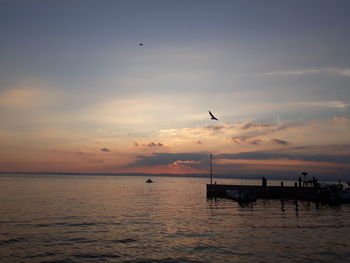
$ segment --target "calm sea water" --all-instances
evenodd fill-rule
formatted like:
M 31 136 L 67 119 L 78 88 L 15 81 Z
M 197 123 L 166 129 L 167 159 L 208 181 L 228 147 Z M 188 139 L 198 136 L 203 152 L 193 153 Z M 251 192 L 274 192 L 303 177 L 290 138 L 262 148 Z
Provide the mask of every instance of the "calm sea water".
M 316 203 L 286 201 L 274 200 L 260 200 L 250 205 L 241 206 L 235 201 L 223 199 L 207 199 L 205 188 L 208 179 L 190 178 L 152 177 L 155 183 L 146 185 L 144 177 L 96 176 L 70 176 L 0 175 L 0 262 L 255 262 L 350 262 L 350 205 L 333 206 L 323 205 L 316 207 Z M 247 181 L 217 179 L 218 183 L 251 183 Z

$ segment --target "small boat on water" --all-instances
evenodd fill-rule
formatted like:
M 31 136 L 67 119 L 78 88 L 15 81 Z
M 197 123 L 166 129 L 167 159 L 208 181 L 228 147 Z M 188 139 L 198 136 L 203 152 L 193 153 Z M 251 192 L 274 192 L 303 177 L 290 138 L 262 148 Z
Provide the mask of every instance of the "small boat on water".
M 150 178 L 146 180 L 146 183 L 153 183 L 153 182 Z

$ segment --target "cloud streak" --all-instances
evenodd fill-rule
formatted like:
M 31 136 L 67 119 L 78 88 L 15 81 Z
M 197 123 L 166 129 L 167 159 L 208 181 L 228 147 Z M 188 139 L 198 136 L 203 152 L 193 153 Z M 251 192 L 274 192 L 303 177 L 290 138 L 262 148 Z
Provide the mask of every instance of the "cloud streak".
M 154 142 L 152 142 L 146 145 L 149 147 L 163 147 L 165 146 L 161 143 L 160 142 L 156 143 Z
M 111 150 L 107 148 L 101 148 L 101 151 L 104 152 L 111 152 Z
M 350 104 L 340 101 L 317 101 L 313 102 L 304 102 L 298 103 L 302 106 L 312 107 L 329 108 L 344 109 L 348 108 Z
M 350 155 L 346 154 L 312 154 L 290 153 L 284 153 L 264 151 L 256 151 L 254 152 L 245 152 L 233 154 L 223 154 L 216 156 L 216 158 L 227 159 L 233 159 L 240 160 L 238 159 L 247 160 L 277 160 L 284 159 L 302 161 L 320 162 L 337 163 L 337 164 L 344 163 L 350 163 Z
M 145 166 L 166 165 L 170 165 L 175 163 L 178 164 L 197 164 L 204 161 L 208 161 L 208 154 L 200 153 L 155 153 L 151 155 L 138 155 L 137 158 L 136 162 L 130 165 L 133 166 Z
M 270 124 L 258 123 L 249 122 L 245 124 L 244 124 L 242 128 L 244 130 L 254 129 L 259 128 L 268 128 L 272 126 Z
M 298 76 L 302 75 L 319 74 L 331 74 L 341 76 L 350 77 L 350 68 L 327 67 L 326 67 L 324 68 L 315 68 L 317 69 L 312 68 L 295 70 L 283 71 L 276 71 L 260 73 L 253 74 L 250 76 Z
M 263 142 L 259 139 L 255 139 L 255 136 L 234 136 L 236 137 L 232 137 L 231 139 L 234 143 L 239 144 L 246 143 L 250 144 L 257 145 L 261 144 Z
M 145 147 L 165 147 L 164 144 L 163 144 L 159 142 L 157 143 L 152 141 L 152 142 L 146 144 L 142 144 L 141 146 Z M 140 145 L 138 142 L 134 142 L 134 146 L 137 147 L 139 147 Z
M 283 145 L 287 145 L 291 143 L 289 142 L 284 140 L 278 139 L 277 140 L 276 138 L 271 140 L 274 144 Z

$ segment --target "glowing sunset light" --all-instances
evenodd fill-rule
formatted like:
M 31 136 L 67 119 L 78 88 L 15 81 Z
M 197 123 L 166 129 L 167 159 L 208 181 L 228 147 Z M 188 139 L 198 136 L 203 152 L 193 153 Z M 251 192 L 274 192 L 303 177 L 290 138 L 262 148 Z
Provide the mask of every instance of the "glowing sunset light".
M 315 12 L 314 5 L 298 2 L 277 5 L 268 0 L 268 8 L 242 1 L 188 2 L 185 7 L 175 2 L 151 1 L 147 4 L 124 1 L 112 1 L 95 5 L 81 1 L 82 8 L 59 1 L 42 3 L 27 0 L 16 4 L 9 1 L 1 7 L 2 21 L 0 27 L 6 36 L 1 42 L 0 85 L 0 172 L 50 172 L 193 174 L 208 174 L 209 153 L 214 153 L 215 174 L 244 176 L 279 173 L 298 174 L 304 168 L 333 178 L 333 170 L 340 169 L 345 177 L 350 175 L 349 161 L 350 147 L 350 108 L 349 19 L 337 11 L 340 4 L 322 2 L 318 4 L 322 14 Z M 309 11 L 303 13 L 291 12 L 297 9 Z M 209 110 L 218 120 L 210 119 Z M 280 14 L 290 14 L 285 20 Z M 151 20 L 150 14 L 158 14 Z

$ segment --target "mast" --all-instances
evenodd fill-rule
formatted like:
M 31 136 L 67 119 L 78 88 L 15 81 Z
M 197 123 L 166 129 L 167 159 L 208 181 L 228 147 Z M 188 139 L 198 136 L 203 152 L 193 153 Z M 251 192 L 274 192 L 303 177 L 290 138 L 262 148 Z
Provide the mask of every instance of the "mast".
M 212 186 L 212 153 L 210 153 L 210 182 Z

